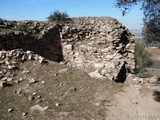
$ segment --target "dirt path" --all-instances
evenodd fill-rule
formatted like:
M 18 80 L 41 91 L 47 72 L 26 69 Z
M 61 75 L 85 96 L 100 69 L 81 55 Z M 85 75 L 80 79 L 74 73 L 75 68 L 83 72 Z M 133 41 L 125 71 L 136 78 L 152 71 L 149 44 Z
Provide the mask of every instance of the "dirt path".
M 145 120 L 160 120 L 160 101 L 155 101 L 155 96 L 153 96 L 153 92 L 156 90 L 160 90 L 160 86 L 150 86 L 150 88 L 148 89 L 137 89 L 141 87 L 137 85 L 131 85 L 129 86 L 124 88 L 124 92 L 121 92 L 113 96 L 116 98 L 111 102 L 112 104 L 112 106 L 107 107 L 108 110 L 106 120 L 138 120 L 136 119 Z M 158 95 L 157 97 L 159 97 Z

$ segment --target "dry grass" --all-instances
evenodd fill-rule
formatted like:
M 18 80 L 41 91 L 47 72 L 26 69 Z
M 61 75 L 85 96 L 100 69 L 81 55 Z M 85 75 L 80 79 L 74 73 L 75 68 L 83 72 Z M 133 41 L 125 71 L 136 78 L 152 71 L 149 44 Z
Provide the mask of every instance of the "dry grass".
M 26 85 L 29 83 L 27 79 L 19 83 L 15 84 L 11 82 L 11 86 L 5 87 L 0 90 L 0 112 L 1 120 L 11 119 L 18 120 L 22 119 L 22 113 L 25 112 L 27 113 L 27 117 L 24 119 L 33 120 L 57 120 L 61 119 L 66 120 L 85 120 L 96 119 L 102 120 L 100 119 L 105 119 L 107 108 L 107 104 L 109 104 L 111 99 L 112 99 L 114 94 L 122 90 L 123 84 L 117 84 L 108 80 L 99 80 L 90 78 L 87 74 L 75 68 L 69 68 L 67 72 L 63 73 L 57 73 L 61 69 L 69 66 L 61 65 L 51 61 L 47 64 L 42 65 L 34 61 L 29 61 L 19 65 L 21 70 L 17 71 L 17 75 L 13 81 L 22 78 L 31 78 L 29 77 L 35 78 L 37 82 L 28 86 Z M 49 106 L 49 109 L 44 112 L 37 111 L 31 112 L 30 109 L 32 106 L 38 104 L 41 106 Z M 22 74 L 23 68 L 29 69 L 30 73 Z M 28 99 L 29 96 L 33 96 L 35 98 L 30 101 Z M 8 113 L 8 108 L 11 108 L 15 111 Z M 16 93 L 20 88 L 22 89 L 22 93 Z M 38 99 L 41 103 L 36 103 Z M 95 104 L 99 102 L 100 103 L 98 106 Z M 59 103 L 58 107 L 54 104 Z M 37 93 L 34 96 L 33 93 Z

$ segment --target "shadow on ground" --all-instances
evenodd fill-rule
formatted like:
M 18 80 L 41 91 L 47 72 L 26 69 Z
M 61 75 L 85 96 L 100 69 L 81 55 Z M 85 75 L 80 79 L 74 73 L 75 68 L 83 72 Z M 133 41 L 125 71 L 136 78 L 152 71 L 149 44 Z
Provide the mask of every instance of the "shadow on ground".
M 155 101 L 160 102 L 160 91 L 155 90 L 153 93 L 154 99 Z M 160 84 L 160 76 L 157 80 L 156 84 Z
M 157 80 L 157 83 L 160 84 L 160 76 Z
M 153 93 L 154 99 L 155 101 L 160 102 L 160 91 L 155 90 Z

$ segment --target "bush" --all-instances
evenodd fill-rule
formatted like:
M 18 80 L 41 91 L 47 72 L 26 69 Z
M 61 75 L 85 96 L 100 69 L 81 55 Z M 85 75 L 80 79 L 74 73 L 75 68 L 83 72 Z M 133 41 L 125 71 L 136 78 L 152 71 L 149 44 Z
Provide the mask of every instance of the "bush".
M 63 23 L 67 20 L 69 20 L 69 15 L 65 12 L 60 12 L 57 10 L 55 10 L 52 14 L 51 13 L 49 17 L 47 17 L 48 21 L 52 21 L 50 22 L 54 21 L 60 23 L 58 22 L 63 22 Z
M 145 50 L 145 48 L 142 44 L 137 42 L 135 46 L 135 65 L 136 63 L 135 71 L 136 75 L 137 74 L 141 72 L 147 67 L 151 66 L 153 63 L 151 59 L 152 54 Z

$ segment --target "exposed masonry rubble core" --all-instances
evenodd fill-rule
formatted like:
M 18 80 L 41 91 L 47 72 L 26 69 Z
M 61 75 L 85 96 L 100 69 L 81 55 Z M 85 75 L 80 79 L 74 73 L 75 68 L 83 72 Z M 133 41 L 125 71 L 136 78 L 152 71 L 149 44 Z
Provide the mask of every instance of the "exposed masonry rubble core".
M 105 78 L 105 77 L 111 80 L 115 80 L 117 82 L 124 82 L 126 78 L 126 73 L 134 73 L 135 66 L 134 55 L 134 48 L 135 44 L 132 39 L 132 35 L 127 28 L 120 23 L 115 19 L 108 17 L 81 17 L 77 18 L 73 18 L 71 22 L 67 23 L 64 25 L 58 25 L 54 23 L 47 22 L 29 21 L 12 21 L 0 20 L 0 50 L 4 49 L 5 50 L 10 50 L 14 49 L 21 48 L 25 51 L 30 50 L 37 54 L 38 54 L 51 60 L 57 61 L 66 60 L 68 64 L 79 69 L 81 69 L 89 73 L 95 71 Z
M 112 80 L 114 80 L 118 82 L 124 82 L 126 78 L 126 74 L 127 72 L 132 73 L 134 73 L 135 66 L 134 55 L 134 50 L 135 42 L 131 39 L 133 35 L 129 32 L 129 30 L 115 19 L 108 17 L 84 17 L 80 18 L 73 18 L 73 21 L 67 25 L 65 25 L 61 31 L 61 36 L 63 51 L 64 58 L 69 61 L 70 65 L 74 66 L 80 69 L 82 69 L 88 72 L 97 71 L 101 75 Z

